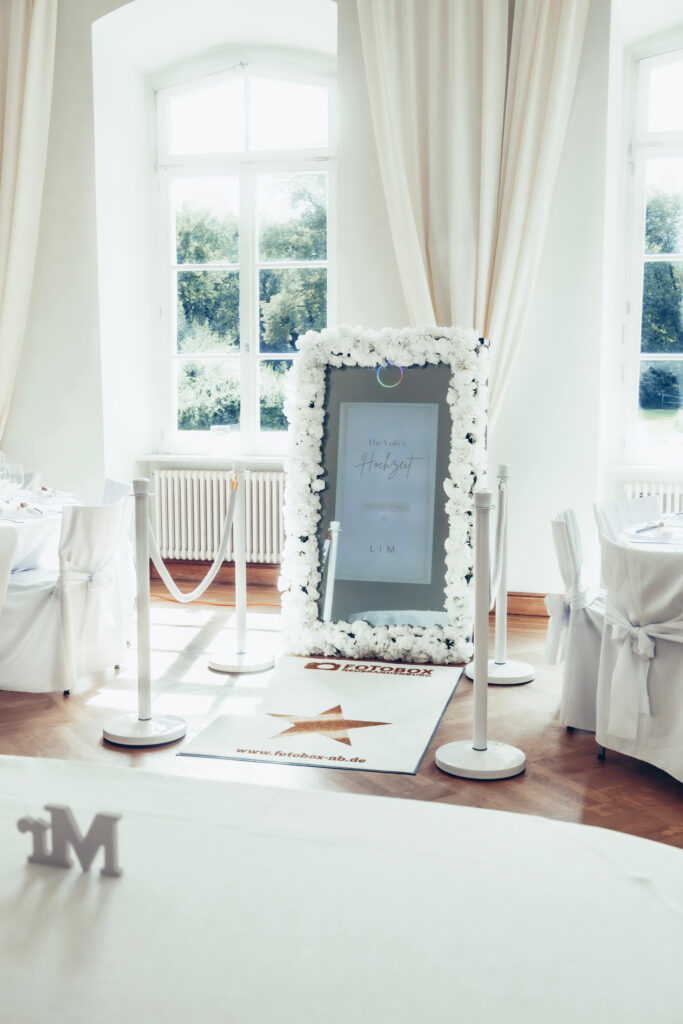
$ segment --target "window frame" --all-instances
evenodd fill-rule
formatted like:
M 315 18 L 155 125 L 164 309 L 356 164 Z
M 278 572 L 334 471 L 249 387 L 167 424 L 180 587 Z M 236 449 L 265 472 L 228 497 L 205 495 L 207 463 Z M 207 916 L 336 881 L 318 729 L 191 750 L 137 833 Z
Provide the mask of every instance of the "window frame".
M 230 456 L 279 456 L 285 453 L 287 431 L 260 431 L 259 364 L 264 360 L 292 358 L 286 354 L 259 352 L 259 269 L 325 268 L 327 273 L 327 324 L 336 322 L 337 271 L 336 262 L 336 97 L 334 76 L 271 61 L 241 61 L 229 69 L 211 73 L 156 90 L 157 130 L 157 176 L 161 230 L 162 266 L 165 278 L 160 314 L 167 342 L 163 379 L 165 396 L 163 441 L 166 452 L 181 454 L 215 454 L 218 450 Z M 219 154 L 191 154 L 178 157 L 168 153 L 165 147 L 165 123 L 168 97 L 206 87 L 207 83 L 224 80 L 236 74 L 253 77 L 323 85 L 328 89 L 328 146 L 307 150 L 248 150 Z M 240 430 L 224 432 L 178 430 L 177 422 L 177 369 L 184 357 L 177 350 L 177 297 L 175 287 L 178 270 L 238 270 L 240 277 L 240 353 L 199 354 L 197 360 L 239 361 L 241 391 Z M 258 175 L 320 171 L 327 174 L 327 260 L 259 262 L 258 258 L 256 194 Z M 207 264 L 177 264 L 170 188 L 175 178 L 237 177 L 239 184 L 239 265 L 222 262 Z
M 626 357 L 623 370 L 625 395 L 624 460 L 627 465 L 655 465 L 665 468 L 671 464 L 664 461 L 656 463 L 651 456 L 645 459 L 637 444 L 641 361 L 683 361 L 683 353 L 641 353 L 644 267 L 646 263 L 663 262 L 683 262 L 683 253 L 657 254 L 645 252 L 645 237 L 647 198 L 647 161 L 653 158 L 677 157 L 683 160 L 683 131 L 651 132 L 647 130 L 650 73 L 654 68 L 683 59 L 683 39 L 679 39 L 674 47 L 658 53 L 632 53 L 631 129 L 627 153 L 630 187 L 627 191 L 628 206 L 627 229 L 630 235 L 626 291 L 626 322 L 625 327 Z

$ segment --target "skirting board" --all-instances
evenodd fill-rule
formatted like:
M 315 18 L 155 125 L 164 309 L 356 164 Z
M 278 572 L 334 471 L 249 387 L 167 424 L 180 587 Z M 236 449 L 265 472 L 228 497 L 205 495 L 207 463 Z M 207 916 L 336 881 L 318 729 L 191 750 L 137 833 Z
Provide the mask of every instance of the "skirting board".
M 520 592 L 508 592 L 508 614 L 548 618 L 544 600 L 545 594 Z M 204 577 L 211 563 L 207 561 L 166 560 L 165 564 L 174 580 L 199 583 Z M 280 571 L 280 564 L 249 563 L 247 567 L 247 583 L 253 586 L 269 586 L 276 587 Z M 220 584 L 234 584 L 234 563 L 226 563 L 220 568 L 215 581 Z M 150 579 L 158 581 L 159 575 L 150 561 Z
M 170 574 L 175 581 L 192 582 L 199 583 L 206 575 L 211 563 L 207 561 L 174 560 L 166 559 L 165 564 Z M 280 564 L 273 564 L 249 563 L 247 567 L 247 584 L 254 586 L 271 586 L 276 587 L 280 571 Z M 218 571 L 215 582 L 221 584 L 233 584 L 235 579 L 234 563 L 227 562 Z M 150 580 L 160 580 L 159 573 L 150 561 Z
M 537 616 L 539 617 L 548 618 L 548 613 L 544 602 L 545 594 L 520 592 L 508 592 L 508 615 L 514 615 Z

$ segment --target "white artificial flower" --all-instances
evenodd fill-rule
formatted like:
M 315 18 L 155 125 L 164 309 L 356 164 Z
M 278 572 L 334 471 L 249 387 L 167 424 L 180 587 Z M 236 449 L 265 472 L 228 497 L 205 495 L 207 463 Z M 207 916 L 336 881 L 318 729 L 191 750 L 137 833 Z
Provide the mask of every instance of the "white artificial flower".
M 485 446 L 488 352 L 473 330 L 425 325 L 402 330 L 386 328 L 376 331 L 347 326 L 307 332 L 296 341 L 297 353 L 286 384 L 285 412 L 291 423 L 284 515 L 286 537 L 279 587 L 282 592 L 283 624 L 288 650 L 298 654 L 373 658 L 383 660 L 445 664 L 466 662 L 472 656 L 471 589 L 473 550 L 472 488 L 475 478 L 482 483 L 486 467 Z M 451 440 L 448 478 L 444 482 L 445 506 L 449 521 L 449 536 L 446 543 L 445 608 L 452 623 L 447 627 L 372 627 L 366 622 L 320 622 L 318 605 L 321 580 L 317 531 L 320 518 L 320 491 L 326 487 L 320 453 L 324 426 L 325 371 L 328 366 L 379 366 L 388 361 L 404 366 L 445 363 L 452 369 L 447 398 L 451 413 Z

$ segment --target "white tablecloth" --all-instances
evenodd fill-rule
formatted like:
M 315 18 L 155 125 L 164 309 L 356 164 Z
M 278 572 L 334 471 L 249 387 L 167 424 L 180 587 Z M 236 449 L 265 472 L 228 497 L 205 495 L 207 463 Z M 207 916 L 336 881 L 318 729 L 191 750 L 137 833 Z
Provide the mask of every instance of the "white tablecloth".
M 0 758 L 0 1017 L 9 1024 L 121 1024 L 227 1024 L 354 1023 L 363 1024 L 487 1024 L 499 1020 L 534 1024 L 681 1023 L 680 963 L 683 950 L 683 851 L 612 832 L 503 812 L 343 794 L 297 791 L 149 774 L 133 769 L 18 758 Z M 24 815 L 39 815 L 45 803 L 69 803 L 83 831 L 96 811 L 119 813 L 121 879 L 101 878 L 101 853 L 89 873 L 26 864 L 31 838 L 18 832 L 15 822 Z
M 58 511 L 52 510 L 41 516 L 20 518 L 13 518 L 10 514 L 0 515 L 0 529 L 10 527 L 17 531 L 18 545 L 12 567 L 12 571 L 31 569 L 58 569 L 58 548 L 61 525 L 61 515 Z
M 648 550 L 662 551 L 683 550 L 683 516 L 674 515 L 665 515 L 659 522 L 659 525 L 655 523 L 638 523 L 622 531 L 618 542 Z
M 11 527 L 17 532 L 18 544 L 11 571 L 37 569 L 57 570 L 59 566 L 58 549 L 61 526 L 61 512 L 64 505 L 75 503 L 73 496 L 65 492 L 48 490 L 44 494 L 20 491 L 9 500 L 0 503 L 0 528 Z

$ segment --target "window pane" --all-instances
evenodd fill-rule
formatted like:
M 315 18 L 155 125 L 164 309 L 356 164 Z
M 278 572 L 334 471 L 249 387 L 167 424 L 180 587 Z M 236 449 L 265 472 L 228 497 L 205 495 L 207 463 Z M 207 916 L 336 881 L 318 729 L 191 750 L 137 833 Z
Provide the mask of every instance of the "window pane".
M 650 253 L 674 254 L 683 252 L 683 158 L 658 158 L 647 160 L 647 199 L 645 252 Z
M 328 89 L 324 86 L 254 78 L 250 80 L 250 97 L 249 136 L 251 149 L 294 149 L 327 147 L 328 141 Z
M 290 260 L 325 260 L 327 255 L 327 174 L 284 173 L 259 176 L 257 206 L 258 211 L 259 257 L 261 261 Z
M 641 351 L 649 353 L 672 353 L 683 352 L 682 291 L 682 276 L 683 266 L 682 262 L 663 261 L 645 264 L 644 269 L 641 341 Z
M 244 86 L 242 78 L 222 82 L 181 94 L 172 95 L 168 99 L 167 114 L 168 152 L 178 155 L 243 151 L 245 147 L 244 116 Z
M 291 366 L 291 359 L 281 360 L 263 360 L 260 364 L 260 430 L 265 431 L 287 431 L 288 423 L 284 413 L 284 388 L 286 375 Z
M 239 273 L 230 271 L 184 271 L 177 272 L 177 347 L 179 352 L 206 353 L 239 349 Z
M 681 408 L 683 401 L 683 360 L 641 360 L 637 430 L 637 456 L 654 463 L 675 459 L 679 462 L 683 451 L 683 412 Z
M 174 180 L 171 187 L 172 205 L 175 221 L 176 259 L 178 263 L 239 262 L 239 182 L 237 177 L 212 177 L 190 178 L 181 177 Z
M 647 127 L 649 132 L 683 131 L 683 105 L 680 100 L 683 93 L 683 60 L 677 60 L 652 68 L 649 81 L 649 97 Z
M 239 428 L 240 416 L 240 385 L 238 360 L 207 360 L 203 361 L 181 361 L 178 366 L 177 400 L 178 408 L 178 430 L 208 431 L 213 428 Z
M 311 330 L 323 330 L 327 321 L 327 289 L 326 270 L 318 268 L 311 269 L 261 270 L 259 276 L 260 322 L 260 352 L 274 352 L 283 353 L 295 351 L 295 342 L 299 335 Z

